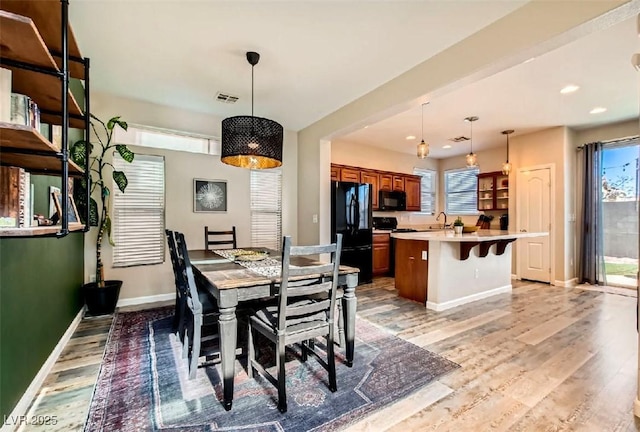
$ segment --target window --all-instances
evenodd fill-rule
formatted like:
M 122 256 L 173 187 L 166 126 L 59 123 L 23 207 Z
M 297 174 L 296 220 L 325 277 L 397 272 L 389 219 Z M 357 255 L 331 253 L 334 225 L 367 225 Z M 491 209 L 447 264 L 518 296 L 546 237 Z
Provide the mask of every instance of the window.
M 477 176 L 479 172 L 478 168 L 469 169 L 465 168 L 463 169 L 449 170 L 444 172 L 445 182 L 445 213 L 450 214 L 465 215 L 478 214 L 477 207 Z
M 418 168 L 414 168 L 414 174 L 421 176 L 421 212 L 427 214 L 434 215 L 436 208 L 436 178 L 437 172 L 433 170 Z
M 114 139 L 116 143 L 162 149 L 216 155 L 220 155 L 221 151 L 221 145 L 218 139 L 201 135 L 161 129 L 146 126 L 130 125 L 126 131 L 120 128 L 114 128 Z
M 148 264 L 163 263 L 165 254 L 164 250 L 165 240 L 164 228 L 165 212 L 165 197 L 164 158 L 159 156 L 136 154 L 132 163 L 127 163 L 119 155 L 115 155 L 113 163 L 116 170 L 124 171 L 129 181 L 125 193 L 121 193 L 116 184 L 112 183 L 113 205 L 112 217 L 113 223 L 112 235 L 115 245 L 113 249 L 113 267 L 123 267 Z
M 251 245 L 254 247 L 265 247 L 275 249 L 280 249 L 282 241 L 282 172 L 278 169 L 272 170 L 252 170 L 250 178 L 250 189 L 251 231 Z

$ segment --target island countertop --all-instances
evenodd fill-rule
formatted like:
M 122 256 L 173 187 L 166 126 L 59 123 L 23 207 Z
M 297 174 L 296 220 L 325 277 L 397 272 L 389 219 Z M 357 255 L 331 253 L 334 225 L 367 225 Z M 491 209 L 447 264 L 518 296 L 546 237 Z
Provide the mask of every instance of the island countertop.
M 526 237 L 533 237 L 548 236 L 548 232 L 524 232 L 493 230 L 488 230 L 484 229 L 471 233 L 455 234 L 452 230 L 436 231 L 391 233 L 392 238 L 404 240 L 415 240 L 445 242 L 480 242 L 521 238 Z

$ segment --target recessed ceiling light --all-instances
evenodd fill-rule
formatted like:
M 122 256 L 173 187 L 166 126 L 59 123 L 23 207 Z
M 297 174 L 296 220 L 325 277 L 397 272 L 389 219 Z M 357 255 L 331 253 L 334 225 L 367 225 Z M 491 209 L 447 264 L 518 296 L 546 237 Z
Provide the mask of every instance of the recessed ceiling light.
M 410 136 L 406 136 L 406 140 L 412 140 L 416 139 L 416 137 L 412 135 L 408 135 Z
M 453 147 L 452 146 L 447 144 L 448 145 L 445 145 L 441 148 L 445 149 L 449 149 Z
M 531 62 L 535 60 L 535 57 L 532 57 L 528 59 L 523 62 L 524 63 L 526 64 L 527 63 Z
M 560 90 L 560 93 L 565 94 L 572 93 L 578 90 L 580 87 L 576 85 L 567 85 Z
M 366 125 L 365 124 L 364 129 L 366 129 L 370 126 L 368 125 Z
M 608 108 L 601 107 L 594 107 L 590 112 L 590 114 L 597 114 L 602 113 L 608 110 L 606 109 Z

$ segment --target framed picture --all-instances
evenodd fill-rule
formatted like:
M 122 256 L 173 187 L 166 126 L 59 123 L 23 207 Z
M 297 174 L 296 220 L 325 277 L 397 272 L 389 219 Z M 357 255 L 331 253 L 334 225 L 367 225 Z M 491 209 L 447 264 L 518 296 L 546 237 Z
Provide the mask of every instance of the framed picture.
M 194 179 L 194 212 L 227 212 L 227 182 L 224 180 L 216 180 Z
M 68 224 L 77 224 L 81 223 L 79 215 L 72 195 L 70 193 L 68 196 L 67 206 Z M 52 192 L 52 195 L 56 209 L 57 215 L 62 215 L 61 198 L 61 193 Z M 60 222 L 62 218 L 58 218 L 58 222 Z

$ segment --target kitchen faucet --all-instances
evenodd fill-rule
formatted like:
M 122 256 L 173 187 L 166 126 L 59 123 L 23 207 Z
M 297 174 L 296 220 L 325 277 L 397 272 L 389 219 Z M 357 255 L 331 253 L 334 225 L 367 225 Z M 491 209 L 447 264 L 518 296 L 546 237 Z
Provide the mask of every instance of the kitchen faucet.
M 444 215 L 444 221 L 443 228 L 446 228 L 447 226 L 447 216 L 445 212 L 441 211 L 436 218 L 436 221 L 439 221 L 440 219 L 440 215 Z

